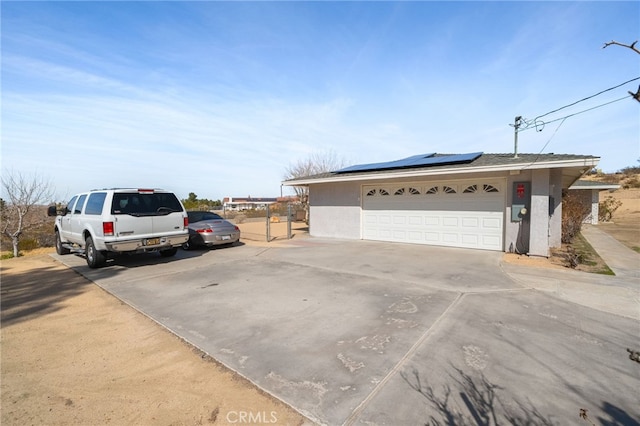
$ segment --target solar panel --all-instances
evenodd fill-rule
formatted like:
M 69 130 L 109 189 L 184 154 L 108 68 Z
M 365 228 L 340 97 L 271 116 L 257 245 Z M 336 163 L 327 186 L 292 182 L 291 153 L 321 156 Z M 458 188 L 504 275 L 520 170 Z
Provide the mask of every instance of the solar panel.
M 482 152 L 476 152 L 472 153 L 435 156 L 435 153 L 416 155 L 402 159 L 388 162 L 364 164 L 350 166 L 336 171 L 333 173 L 342 173 L 383 170 L 409 168 L 418 167 L 442 165 L 455 164 L 459 164 L 473 161 L 482 155 Z

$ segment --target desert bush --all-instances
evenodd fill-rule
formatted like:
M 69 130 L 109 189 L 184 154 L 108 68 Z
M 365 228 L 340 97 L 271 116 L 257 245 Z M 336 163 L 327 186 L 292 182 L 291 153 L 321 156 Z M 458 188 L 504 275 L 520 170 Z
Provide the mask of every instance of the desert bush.
M 575 194 L 566 192 L 563 196 L 562 217 L 562 232 L 561 239 L 563 243 L 570 244 L 578 233 L 580 232 L 584 219 L 588 216 L 591 211 L 591 206 L 583 202 L 581 198 Z
M 625 176 L 621 173 L 617 173 L 613 174 L 607 174 L 601 175 L 599 180 L 605 183 L 615 184 L 619 184 L 620 182 L 624 177 Z
M 54 222 L 55 218 L 49 218 L 45 216 L 40 219 L 33 219 L 34 221 L 38 220 L 40 221 L 24 231 L 19 242 L 18 247 L 19 251 L 47 247 L 53 247 L 55 243 L 54 228 Z M 4 235 L 1 236 L 0 243 L 0 248 L 3 250 L 10 250 L 12 245 L 11 239 Z
M 635 175 L 625 179 L 622 183 L 622 185 L 623 189 L 640 188 L 640 180 L 637 175 Z
M 615 211 L 622 205 L 621 201 L 616 199 L 611 196 L 607 196 L 604 201 L 599 202 L 599 221 L 606 222 L 610 221 Z
M 577 268 L 578 265 L 582 263 L 582 255 L 576 251 L 573 247 L 569 246 L 563 257 L 566 263 L 566 266 L 573 269 Z
M 625 175 L 640 174 L 640 166 L 629 166 L 620 170 L 619 172 L 625 174 Z
M 19 241 L 18 247 L 20 251 L 26 251 L 35 249 L 39 247 L 38 241 L 36 239 L 32 238 L 24 238 Z

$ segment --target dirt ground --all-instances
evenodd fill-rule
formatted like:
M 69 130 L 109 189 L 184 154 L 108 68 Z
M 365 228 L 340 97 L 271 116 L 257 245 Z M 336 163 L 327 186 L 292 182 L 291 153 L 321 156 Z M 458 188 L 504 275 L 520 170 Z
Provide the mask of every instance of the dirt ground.
M 614 213 L 612 222 L 599 224 L 600 228 L 608 233 L 624 244 L 640 253 L 640 188 L 633 188 L 635 189 L 619 190 L 612 193 L 606 191 L 600 192 L 600 200 L 603 201 L 606 197 L 610 196 L 622 202 L 621 207 Z
M 184 342 L 156 323 L 56 261 L 46 253 L 54 250 L 46 249 L 39 254 L 1 261 L 1 425 L 133 425 L 191 425 L 262 424 L 295 425 L 311 423 L 297 412 Z
M 189 345 L 153 321 L 52 259 L 47 253 L 54 250 L 48 249 L 34 255 L 1 261 L 1 324 L 0 333 L 1 355 L 1 425 L 47 424 L 52 425 L 198 425 L 259 424 L 298 425 L 311 423 L 300 414 Z M 600 226 L 631 247 L 640 247 L 640 189 L 610 194 L 622 200 L 624 204 L 614 215 L 614 223 Z M 271 223 L 271 243 L 266 242 L 266 222 L 258 221 L 239 224 L 245 243 L 263 245 L 286 242 L 286 223 Z M 505 261 L 535 266 L 564 268 L 552 260 L 506 254 Z M 294 240 L 307 237 L 307 228 L 302 222 L 293 225 Z

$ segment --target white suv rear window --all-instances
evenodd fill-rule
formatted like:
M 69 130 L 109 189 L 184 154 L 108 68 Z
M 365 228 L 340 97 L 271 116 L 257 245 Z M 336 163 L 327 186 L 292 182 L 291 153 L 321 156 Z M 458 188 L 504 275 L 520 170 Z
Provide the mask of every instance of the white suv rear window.
M 127 214 L 137 216 L 149 216 L 166 215 L 175 212 L 183 212 L 181 204 L 173 193 L 144 193 L 132 192 L 130 193 L 115 193 L 113 199 L 111 213 L 115 215 L 120 214 Z

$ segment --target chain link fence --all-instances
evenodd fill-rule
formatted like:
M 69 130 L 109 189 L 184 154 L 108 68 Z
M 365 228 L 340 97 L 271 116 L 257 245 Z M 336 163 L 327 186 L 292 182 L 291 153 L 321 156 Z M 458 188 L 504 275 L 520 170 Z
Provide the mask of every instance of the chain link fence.
M 240 211 L 224 211 L 220 214 L 231 222 L 237 225 L 241 231 L 241 239 L 257 241 L 267 241 L 282 240 L 294 238 L 294 235 L 308 233 L 308 225 L 306 222 L 306 212 L 303 205 L 296 203 L 282 204 L 269 205 L 266 209 L 259 209 Z

